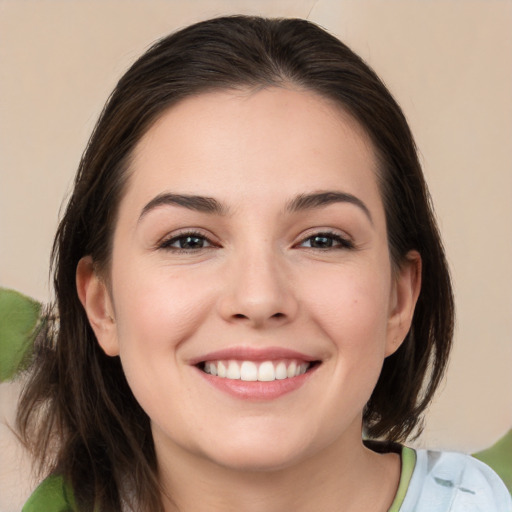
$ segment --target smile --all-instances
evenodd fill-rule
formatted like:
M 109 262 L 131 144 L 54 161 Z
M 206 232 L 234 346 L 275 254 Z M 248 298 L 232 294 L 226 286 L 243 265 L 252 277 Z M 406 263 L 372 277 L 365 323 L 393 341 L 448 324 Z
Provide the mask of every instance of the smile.
M 310 355 L 279 347 L 256 348 L 244 347 L 233 347 L 202 355 L 189 360 L 189 364 L 195 368 L 199 376 L 210 386 L 237 399 L 264 402 L 275 399 L 301 388 L 312 376 L 322 364 L 322 359 Z
M 239 380 L 249 382 L 269 382 L 288 379 L 302 375 L 312 366 L 312 362 L 303 362 L 296 360 L 278 360 L 256 361 L 246 360 L 242 361 L 238 360 L 218 360 L 216 361 L 206 361 L 201 365 L 201 369 L 206 373 L 210 375 L 232 380 Z

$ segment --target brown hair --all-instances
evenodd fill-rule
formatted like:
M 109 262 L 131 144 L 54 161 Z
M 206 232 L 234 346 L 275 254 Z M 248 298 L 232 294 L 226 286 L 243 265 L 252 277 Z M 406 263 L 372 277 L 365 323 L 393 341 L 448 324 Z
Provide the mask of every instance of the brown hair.
M 374 72 L 343 43 L 312 23 L 298 19 L 264 19 L 255 17 L 235 16 L 204 21 L 170 35 L 153 45 L 122 77 L 106 105 L 80 163 L 72 195 L 57 232 L 53 252 L 54 284 L 59 325 L 39 340 L 30 378 L 19 403 L 18 424 L 23 439 L 38 457 L 46 472 L 60 472 L 71 484 L 82 510 L 121 511 L 121 502 L 132 494 L 141 510 L 162 510 L 156 472 L 156 463 L 149 419 L 132 395 L 118 357 L 107 357 L 99 347 L 77 295 L 75 281 L 76 264 L 85 255 L 91 255 L 97 265 L 108 270 L 116 214 L 125 186 L 132 152 L 138 141 L 164 111 L 183 98 L 215 89 L 252 88 L 291 84 L 332 99 L 357 120 L 371 139 L 379 161 L 378 177 L 386 215 L 390 253 L 393 264 L 400 267 L 408 251 L 415 249 L 422 255 L 422 286 L 411 329 L 399 350 L 385 360 L 380 378 L 363 414 L 367 436 L 401 441 L 420 429 L 420 419 L 443 375 L 452 341 L 454 309 L 450 280 L 445 257 L 410 129 L 399 106 Z M 46 448 L 52 439 L 56 447 L 55 454 Z

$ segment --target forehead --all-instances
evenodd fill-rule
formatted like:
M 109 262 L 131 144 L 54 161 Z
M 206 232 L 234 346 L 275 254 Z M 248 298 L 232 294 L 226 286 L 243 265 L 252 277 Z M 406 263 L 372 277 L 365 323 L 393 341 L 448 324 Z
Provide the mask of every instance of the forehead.
M 136 146 L 131 163 L 131 173 L 127 192 L 131 204 L 146 202 L 164 191 L 217 196 L 220 200 L 244 202 L 256 197 L 269 199 L 285 194 L 291 195 L 318 190 L 338 188 L 380 202 L 376 177 L 376 160 L 371 142 L 359 124 L 337 104 L 312 92 L 285 88 L 268 88 L 255 91 L 240 90 L 211 92 L 185 99 L 164 112 Z

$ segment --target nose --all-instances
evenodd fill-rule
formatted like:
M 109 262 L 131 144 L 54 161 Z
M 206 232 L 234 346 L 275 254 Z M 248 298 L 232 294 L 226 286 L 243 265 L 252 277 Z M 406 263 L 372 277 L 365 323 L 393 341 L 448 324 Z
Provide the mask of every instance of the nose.
M 286 270 L 286 266 L 271 250 L 241 255 L 227 265 L 226 274 L 223 280 L 223 292 L 219 301 L 219 313 L 227 321 L 241 323 L 254 328 L 262 328 L 283 325 L 294 319 L 298 310 L 298 302 L 293 289 L 293 281 Z

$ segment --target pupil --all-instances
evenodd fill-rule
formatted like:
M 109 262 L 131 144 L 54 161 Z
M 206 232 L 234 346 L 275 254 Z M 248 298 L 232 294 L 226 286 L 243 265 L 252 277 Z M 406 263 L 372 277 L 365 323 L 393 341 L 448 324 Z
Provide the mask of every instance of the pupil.
M 331 238 L 323 236 L 317 236 L 313 238 L 312 243 L 311 242 L 312 247 L 321 248 L 332 247 L 333 242 Z
M 180 243 L 181 248 L 186 249 L 191 249 L 202 248 L 203 246 L 203 240 L 199 237 L 192 236 L 188 236 L 183 238 Z

